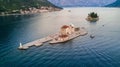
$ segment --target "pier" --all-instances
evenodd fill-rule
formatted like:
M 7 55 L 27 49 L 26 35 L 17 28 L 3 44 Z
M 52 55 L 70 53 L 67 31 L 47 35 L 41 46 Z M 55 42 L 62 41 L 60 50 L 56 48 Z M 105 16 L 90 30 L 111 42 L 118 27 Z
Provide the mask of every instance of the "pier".
M 42 38 L 28 43 L 24 44 L 20 43 L 20 46 L 17 48 L 24 50 L 25 50 L 31 47 L 32 46 L 36 46 L 37 47 L 43 45 L 44 43 L 49 41 L 52 40 L 52 39 L 57 37 L 58 33 L 55 33 L 57 34 L 47 36 L 47 37 Z

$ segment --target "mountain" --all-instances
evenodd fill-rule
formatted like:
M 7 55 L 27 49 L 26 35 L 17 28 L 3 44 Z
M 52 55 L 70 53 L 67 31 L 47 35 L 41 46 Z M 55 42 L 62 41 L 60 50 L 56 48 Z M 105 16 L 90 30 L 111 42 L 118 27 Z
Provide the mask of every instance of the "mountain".
M 106 6 L 108 7 L 120 7 L 120 0 L 118 0 L 113 3 Z
M 5 12 L 9 13 L 13 11 L 14 10 L 18 10 L 22 9 L 27 10 L 27 9 L 32 7 L 37 8 L 39 8 L 43 6 L 49 7 L 49 6 L 57 8 L 60 8 L 56 6 L 51 3 L 47 0 L 0 0 L 0 12 Z
M 49 1 L 57 6 L 64 7 L 79 7 L 77 6 L 82 7 L 102 7 L 106 5 L 110 4 L 116 1 L 117 0 L 108 0 L 110 1 L 106 0 L 47 0 Z

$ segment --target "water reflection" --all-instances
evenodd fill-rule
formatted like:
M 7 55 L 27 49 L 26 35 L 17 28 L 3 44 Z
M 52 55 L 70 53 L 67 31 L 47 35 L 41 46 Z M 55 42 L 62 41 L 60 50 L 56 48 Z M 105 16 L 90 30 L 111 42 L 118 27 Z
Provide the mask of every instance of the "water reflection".
M 89 24 L 94 25 L 98 24 L 96 23 L 98 22 L 89 22 L 88 20 Z

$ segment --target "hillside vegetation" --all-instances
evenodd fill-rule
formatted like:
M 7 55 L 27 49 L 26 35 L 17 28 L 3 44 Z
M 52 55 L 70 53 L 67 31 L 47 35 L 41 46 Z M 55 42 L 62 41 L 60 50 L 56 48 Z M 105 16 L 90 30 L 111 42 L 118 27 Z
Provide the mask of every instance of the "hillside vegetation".
M 9 13 L 13 11 L 14 10 L 18 10 L 23 9 L 21 10 L 26 10 L 31 7 L 38 8 L 40 8 L 42 6 L 46 6 L 47 7 L 52 6 L 50 7 L 60 8 L 50 3 L 49 1 L 45 0 L 0 0 L 0 12 L 8 12 Z

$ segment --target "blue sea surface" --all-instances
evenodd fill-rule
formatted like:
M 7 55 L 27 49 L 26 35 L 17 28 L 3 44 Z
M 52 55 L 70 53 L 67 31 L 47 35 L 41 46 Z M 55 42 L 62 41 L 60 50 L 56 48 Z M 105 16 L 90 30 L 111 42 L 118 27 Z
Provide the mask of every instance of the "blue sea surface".
M 65 9 L 61 11 L 44 13 L 31 15 L 4 16 L 0 16 L 0 67 L 119 67 L 120 65 L 120 16 L 120 8 L 65 8 Z M 27 50 L 20 50 L 18 49 L 20 41 L 23 44 L 27 43 L 32 41 L 60 31 L 60 27 L 63 25 L 67 24 L 71 24 L 71 23 L 78 27 L 84 27 L 87 29 L 88 33 L 87 35 L 78 37 L 70 41 L 63 43 L 53 44 L 49 44 L 49 42 L 46 43 L 39 47 L 31 47 Z M 85 20 L 86 16 L 87 18 L 88 13 L 93 12 L 91 11 L 97 12 L 100 18 L 98 22 L 94 23 L 91 23 Z M 92 39 L 91 39 L 89 35 L 93 35 L 96 37 Z M 71 10 L 71 12 L 68 11 Z

